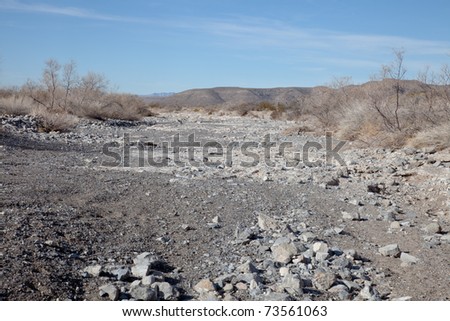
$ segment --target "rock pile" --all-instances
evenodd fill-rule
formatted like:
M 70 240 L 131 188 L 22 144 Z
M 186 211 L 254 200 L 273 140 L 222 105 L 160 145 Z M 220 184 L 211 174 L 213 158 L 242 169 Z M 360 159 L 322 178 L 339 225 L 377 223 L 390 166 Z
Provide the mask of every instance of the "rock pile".
M 277 219 L 264 214 L 259 214 L 256 225 L 246 229 L 240 233 L 236 233 L 236 239 L 229 245 L 234 246 L 233 251 L 246 253 L 239 262 L 229 263 L 224 273 L 215 277 L 200 280 L 193 288 L 199 300 L 239 300 L 243 299 L 258 300 L 308 300 L 312 298 L 340 300 L 380 300 L 386 297 L 389 293 L 385 291 L 381 294 L 375 285 L 384 282 L 384 272 L 374 269 L 367 260 L 359 256 L 355 249 L 341 249 L 312 236 L 312 232 L 307 228 L 295 229 L 285 223 L 283 219 Z
M 83 278 L 100 278 L 105 284 L 99 287 L 99 296 L 111 300 L 141 300 L 145 301 L 168 300 L 176 300 L 180 298 L 181 292 L 175 284 L 179 281 L 174 278 L 174 273 L 166 274 L 171 270 L 163 260 L 149 252 L 144 252 L 135 257 L 131 266 L 106 266 L 96 265 L 88 266 L 81 271 Z
M 12 116 L 4 115 L 0 115 L 0 122 L 3 128 L 10 131 L 15 131 L 23 133 L 33 133 L 37 132 L 38 128 L 38 122 L 36 117 L 29 115 Z

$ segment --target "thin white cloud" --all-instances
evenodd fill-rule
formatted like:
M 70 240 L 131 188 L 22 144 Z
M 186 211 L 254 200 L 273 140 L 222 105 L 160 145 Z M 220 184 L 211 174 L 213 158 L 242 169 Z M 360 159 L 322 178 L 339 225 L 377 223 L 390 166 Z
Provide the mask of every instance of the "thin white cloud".
M 344 33 L 327 30 L 300 28 L 284 24 L 280 21 L 260 20 L 257 22 L 243 22 L 239 20 L 216 20 L 206 21 L 203 27 L 204 31 L 221 37 L 225 37 L 243 46 L 259 46 L 293 48 L 313 50 L 321 50 L 335 52 L 374 53 L 385 53 L 393 48 L 403 48 L 407 51 L 415 55 L 446 55 L 450 50 L 450 41 L 435 41 L 403 37 L 387 35 L 371 35 Z
M 404 48 L 407 55 L 422 56 L 446 56 L 450 51 L 450 41 L 435 41 L 403 37 L 392 35 L 370 35 L 339 32 L 323 29 L 311 29 L 294 26 L 279 20 L 273 20 L 256 17 L 240 16 L 234 16 L 227 19 L 211 18 L 179 17 L 161 20 L 154 20 L 129 16 L 122 16 L 99 13 L 76 7 L 63 7 L 41 3 L 25 3 L 15 0 L 0 0 L 0 10 L 5 10 L 59 15 L 84 19 L 131 23 L 155 24 L 161 27 L 184 32 L 190 32 L 208 36 L 207 42 L 237 50 L 265 48 L 269 50 L 281 50 L 292 56 L 297 55 L 305 59 L 324 63 L 331 62 L 357 66 L 372 66 L 377 63 L 373 58 L 388 54 L 392 48 Z M 360 59 L 351 59 L 358 56 Z
M 67 16 L 71 17 L 106 21 L 125 22 L 146 23 L 150 22 L 149 20 L 123 16 L 101 14 L 97 13 L 87 10 L 75 7 L 61 7 L 39 3 L 30 4 L 26 4 L 18 1 L 12 0 L 6 0 L 4 1 L 0 1 L 0 9 L 14 11 L 24 12 L 41 13 L 59 15 Z

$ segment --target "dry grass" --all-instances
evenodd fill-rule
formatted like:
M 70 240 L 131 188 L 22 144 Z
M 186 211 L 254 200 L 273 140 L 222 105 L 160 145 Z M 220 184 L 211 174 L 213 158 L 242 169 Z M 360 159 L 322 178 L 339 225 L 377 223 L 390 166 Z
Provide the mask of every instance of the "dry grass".
M 144 102 L 138 96 L 123 94 L 106 94 L 99 97 L 95 100 L 91 100 L 80 103 L 83 99 L 75 99 L 69 103 L 67 108 L 56 106 L 51 109 L 41 104 L 39 99 L 45 99 L 45 96 L 34 96 L 38 101 L 30 97 L 23 92 L 19 91 L 10 91 L 2 90 L 0 97 L 0 113 L 10 115 L 24 115 L 29 114 L 36 115 L 41 121 L 43 131 L 64 131 L 70 129 L 75 124 L 78 117 L 82 117 L 101 120 L 112 119 L 116 119 L 136 121 L 145 117 L 157 115 L 152 110 L 152 106 Z
M 413 137 L 407 141 L 407 145 L 417 148 L 430 147 L 430 146 L 435 147 L 438 149 L 443 149 L 450 148 L 450 122 L 446 122 L 436 127 L 425 129 L 419 132 Z
M 273 119 L 282 119 L 286 110 L 286 106 L 280 103 L 276 104 L 266 101 L 258 103 L 250 103 L 242 104 L 235 106 L 231 107 L 231 111 L 236 114 L 240 116 L 255 116 L 259 112 L 263 112 L 267 113 Z
M 142 119 L 144 117 L 154 116 L 157 114 L 153 112 L 151 107 L 137 96 L 125 94 L 108 94 L 94 101 L 77 106 L 73 106 L 71 109 L 71 113 L 83 117 L 100 120 L 113 119 L 117 119 L 135 121 Z
M 32 99 L 28 97 L 16 95 L 11 95 L 9 96 L 0 98 L 0 114 L 13 115 L 24 115 L 32 113 L 34 103 Z
M 104 120 L 108 119 L 139 120 L 144 117 L 154 115 L 149 104 L 139 97 L 134 95 L 113 93 L 108 93 L 109 82 L 103 75 L 91 72 L 83 76 L 78 76 L 75 62 L 70 62 L 62 67 L 55 59 L 50 59 L 45 64 L 41 80 L 37 82 L 30 80 L 25 83 L 20 90 L 10 90 L 6 89 L 0 90 L 0 108 L 3 113 L 22 114 L 27 114 L 31 112 L 30 108 L 39 107 L 40 114 L 56 113 L 55 124 L 65 114 Z M 50 119 L 48 116 L 43 118 Z
M 65 113 L 50 112 L 46 109 L 42 107 L 35 107 L 31 114 L 37 118 L 38 122 L 38 130 L 41 132 L 65 132 L 69 131 L 75 127 L 79 120 L 76 116 Z
M 300 126 L 296 126 L 290 127 L 286 129 L 281 132 L 281 135 L 286 136 L 295 136 L 304 134 L 309 133 L 314 133 L 315 131 L 314 129 L 306 125 L 298 125 Z

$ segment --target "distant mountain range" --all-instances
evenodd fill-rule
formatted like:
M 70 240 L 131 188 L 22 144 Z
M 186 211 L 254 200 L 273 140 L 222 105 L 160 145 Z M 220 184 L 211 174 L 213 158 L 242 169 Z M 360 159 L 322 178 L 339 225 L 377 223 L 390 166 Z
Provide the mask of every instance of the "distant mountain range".
M 139 96 L 145 101 L 150 102 L 159 102 L 165 98 L 169 97 L 176 94 L 175 92 L 162 92 L 158 93 L 154 93 L 147 95 L 143 95 Z
M 315 89 L 311 88 L 292 87 L 288 88 L 251 88 L 229 87 L 216 87 L 218 88 L 196 89 L 187 90 L 165 98 L 161 102 L 165 105 L 187 107 L 223 106 L 223 107 L 248 103 L 258 103 L 263 101 L 274 102 L 281 102 L 286 103 L 296 101 L 301 96 L 308 95 Z
M 331 93 L 337 89 L 322 86 L 316 87 L 295 87 L 273 88 L 251 88 L 229 87 L 222 87 L 188 90 L 178 93 L 162 93 L 143 96 L 146 101 L 153 102 L 157 102 L 163 105 L 181 107 L 213 107 L 211 106 L 223 107 L 238 106 L 236 105 L 259 103 L 264 101 L 277 104 L 280 103 L 288 105 L 323 95 Z M 386 79 L 382 81 L 372 81 L 359 85 L 351 85 L 344 87 L 345 93 L 354 98 L 363 97 L 369 92 L 379 90 L 393 85 L 393 80 Z M 424 89 L 424 84 L 418 81 L 412 80 L 402 80 L 402 86 L 404 93 L 411 92 L 421 93 Z
M 162 92 L 160 93 L 154 93 L 147 95 L 143 96 L 146 97 L 168 97 L 173 95 L 177 93 L 173 92 Z

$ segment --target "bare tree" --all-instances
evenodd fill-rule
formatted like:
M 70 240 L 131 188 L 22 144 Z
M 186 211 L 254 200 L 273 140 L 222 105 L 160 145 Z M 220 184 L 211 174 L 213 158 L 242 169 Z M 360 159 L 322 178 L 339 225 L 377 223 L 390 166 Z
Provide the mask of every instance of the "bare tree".
M 342 117 L 344 115 L 346 110 L 349 106 L 351 102 L 352 98 L 349 91 L 349 87 L 353 84 L 352 77 L 350 76 L 344 76 L 342 77 L 334 77 L 330 84 L 328 86 L 335 90 L 334 96 L 336 112 L 341 113 Z
M 337 113 L 340 107 L 338 98 L 336 100 L 336 91 L 333 89 L 325 87 L 325 88 L 319 90 L 309 99 L 308 103 L 312 108 L 312 115 L 316 117 L 324 128 L 329 129 L 336 125 Z
M 439 94 L 437 87 L 436 88 L 437 82 L 435 73 L 431 71 L 428 65 L 424 70 L 418 73 L 417 80 L 420 81 L 420 86 L 422 89 L 422 93 L 425 99 L 427 106 L 427 112 L 423 113 L 423 116 L 430 122 L 435 125 L 439 122 L 436 118 L 435 106 L 437 102 Z
M 353 84 L 352 77 L 350 76 L 344 76 L 340 77 L 334 77 L 328 86 L 329 87 L 335 89 L 344 89 L 349 86 Z
M 43 82 L 46 87 L 49 97 L 49 103 L 48 107 L 51 109 L 54 109 L 56 100 L 57 91 L 59 84 L 59 73 L 61 66 L 55 59 L 50 59 L 45 62 L 46 67 L 44 68 L 43 75 Z
M 386 127 L 392 130 L 402 131 L 402 126 L 400 120 L 399 112 L 401 107 L 401 95 L 403 94 L 404 90 L 402 83 L 405 77 L 407 71 L 404 65 L 404 50 L 400 49 L 394 49 L 393 51 L 395 58 L 391 64 L 387 65 L 382 65 L 381 71 L 379 77 L 374 76 L 370 79 L 375 80 L 379 79 L 384 80 L 389 80 L 393 81 L 393 85 L 391 88 L 394 90 L 395 100 L 394 106 L 382 100 L 387 96 L 387 93 L 370 94 L 369 97 L 371 102 L 371 106 L 375 109 L 382 118 Z
M 108 87 L 108 82 L 104 76 L 100 74 L 92 72 L 89 72 L 88 74 L 82 77 L 79 86 L 81 93 L 81 100 L 80 104 L 83 105 L 90 100 L 95 99 L 102 95 L 106 91 Z
M 450 68 L 448 64 L 446 64 L 441 67 L 441 71 L 439 77 L 439 85 L 443 86 L 442 92 L 443 92 L 442 96 L 445 101 L 445 110 L 448 118 L 449 116 L 450 118 Z
M 40 93 L 42 93 L 42 88 L 39 84 L 32 80 L 28 79 L 26 83 L 22 86 L 22 91 L 26 94 L 24 95 L 30 97 L 33 101 L 39 105 L 46 107 L 48 107 L 48 106 Z
M 393 63 L 389 66 L 383 66 L 383 70 L 389 75 L 389 77 L 395 81 L 394 87 L 396 98 L 396 102 L 394 112 L 397 129 L 400 131 L 402 130 L 399 119 L 399 114 L 398 114 L 400 107 L 400 96 L 403 92 L 402 82 L 407 71 L 404 67 L 404 50 L 395 49 L 394 51 L 395 59 Z
M 78 80 L 78 76 L 76 72 L 76 64 L 73 60 L 68 63 L 64 65 L 63 70 L 62 82 L 64 91 L 64 95 L 63 108 L 67 110 L 70 95 L 74 89 L 78 84 L 79 78 Z

